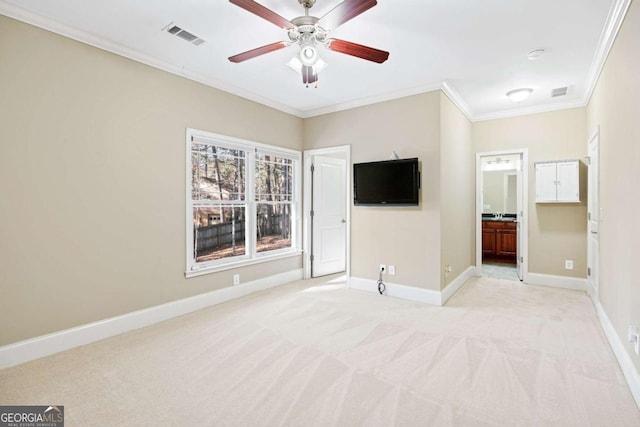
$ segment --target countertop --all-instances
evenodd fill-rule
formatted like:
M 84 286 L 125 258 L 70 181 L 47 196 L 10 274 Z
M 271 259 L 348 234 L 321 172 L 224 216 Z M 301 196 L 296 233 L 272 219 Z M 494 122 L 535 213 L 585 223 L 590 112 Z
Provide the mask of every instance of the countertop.
M 497 222 L 516 222 L 518 218 L 514 217 L 509 217 L 497 218 L 493 216 L 489 217 L 482 216 L 482 221 Z

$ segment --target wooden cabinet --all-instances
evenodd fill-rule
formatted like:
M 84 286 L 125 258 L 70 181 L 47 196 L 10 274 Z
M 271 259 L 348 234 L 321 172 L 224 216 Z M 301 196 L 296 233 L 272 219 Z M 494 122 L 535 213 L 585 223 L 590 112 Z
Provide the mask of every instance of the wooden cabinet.
M 482 221 L 482 246 L 483 260 L 511 263 L 516 263 L 517 249 L 517 239 L 516 222 L 510 221 Z
M 496 254 L 500 256 L 514 257 L 515 259 L 517 248 L 517 235 L 516 230 L 506 229 L 502 229 L 500 230 L 496 230 Z
M 483 255 L 496 255 L 496 229 L 485 229 L 483 222 L 482 239 L 482 251 Z
M 536 203 L 576 203 L 580 202 L 580 165 L 578 160 L 568 160 L 566 161 L 543 162 L 535 164 L 536 180 Z

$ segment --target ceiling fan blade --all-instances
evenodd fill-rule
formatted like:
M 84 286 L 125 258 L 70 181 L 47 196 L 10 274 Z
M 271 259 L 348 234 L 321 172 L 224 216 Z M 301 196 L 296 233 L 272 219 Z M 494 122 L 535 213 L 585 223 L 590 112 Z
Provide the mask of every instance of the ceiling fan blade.
M 372 7 L 377 5 L 377 0 L 345 0 L 322 17 L 318 22 L 319 26 L 327 30 L 332 30 L 366 11 Z
M 288 20 L 262 5 L 252 0 L 229 0 L 229 2 L 246 10 L 274 24 L 283 29 L 291 29 L 295 26 Z
M 389 58 L 389 52 L 373 48 L 347 41 L 336 39 L 329 39 L 328 48 L 333 51 L 357 57 L 377 63 L 383 63 Z
M 260 47 L 235 55 L 228 58 L 231 62 L 237 63 L 242 62 L 255 57 L 278 50 L 284 48 L 288 46 L 287 42 L 282 41 L 274 43 Z

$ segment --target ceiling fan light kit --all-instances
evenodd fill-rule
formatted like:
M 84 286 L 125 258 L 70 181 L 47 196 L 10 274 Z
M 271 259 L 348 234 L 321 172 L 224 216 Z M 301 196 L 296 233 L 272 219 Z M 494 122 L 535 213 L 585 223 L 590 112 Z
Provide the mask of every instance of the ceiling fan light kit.
M 320 57 L 318 50 L 319 44 L 332 51 L 383 64 L 388 58 L 389 52 L 342 40 L 328 38 L 329 31 L 350 20 L 376 5 L 377 0 L 345 0 L 320 18 L 309 15 L 309 9 L 315 4 L 316 0 L 298 0 L 299 4 L 305 8 L 305 15 L 293 19 L 289 21 L 267 8 L 252 0 L 230 0 L 228 1 L 278 26 L 283 29 L 287 30 L 288 40 L 274 43 L 229 57 L 230 62 L 238 63 L 295 44 L 299 45 L 299 52 L 287 65 L 302 75 L 303 82 L 307 87 L 311 83 L 317 83 L 319 71 L 326 67 L 326 63 Z
M 299 54 L 299 58 L 303 65 L 312 66 L 317 62 L 318 58 L 318 54 L 317 50 L 313 44 L 314 43 L 308 43 L 301 46 Z

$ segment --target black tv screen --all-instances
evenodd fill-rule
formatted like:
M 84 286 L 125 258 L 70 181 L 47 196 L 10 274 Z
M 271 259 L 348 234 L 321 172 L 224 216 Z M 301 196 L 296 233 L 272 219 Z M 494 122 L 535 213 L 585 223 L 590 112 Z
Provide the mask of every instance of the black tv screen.
M 417 158 L 362 163 L 353 164 L 354 188 L 354 205 L 419 205 L 420 172 Z

